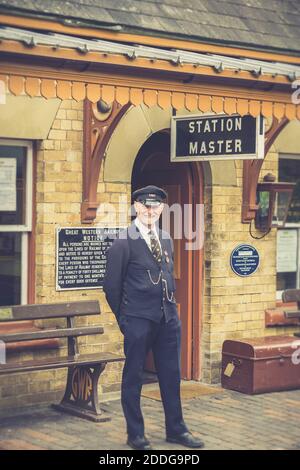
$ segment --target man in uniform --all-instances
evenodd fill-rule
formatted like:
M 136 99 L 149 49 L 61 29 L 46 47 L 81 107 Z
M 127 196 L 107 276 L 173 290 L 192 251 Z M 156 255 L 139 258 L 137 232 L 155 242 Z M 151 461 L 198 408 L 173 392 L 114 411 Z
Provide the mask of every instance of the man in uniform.
M 180 395 L 180 356 L 181 324 L 178 316 L 174 294 L 175 284 L 173 273 L 173 243 L 168 233 L 156 228 L 156 224 L 163 210 L 163 202 L 167 196 L 164 190 L 155 186 L 149 186 L 133 191 L 134 206 L 137 216 L 129 228 L 121 232 L 108 251 L 104 289 L 108 303 L 115 315 L 124 337 L 124 351 L 126 358 L 123 372 L 121 401 L 127 425 L 128 445 L 135 449 L 147 450 L 152 448 L 144 433 L 144 423 L 140 403 L 144 362 L 150 349 L 153 353 L 165 415 L 166 437 L 167 442 L 177 443 L 192 448 L 202 448 L 204 443 L 190 433 L 183 419 Z

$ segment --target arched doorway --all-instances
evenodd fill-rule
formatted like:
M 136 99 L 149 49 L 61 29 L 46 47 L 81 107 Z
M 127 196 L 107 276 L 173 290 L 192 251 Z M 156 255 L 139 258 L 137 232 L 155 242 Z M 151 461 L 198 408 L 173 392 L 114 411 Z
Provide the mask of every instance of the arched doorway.
M 174 247 L 176 290 L 176 297 L 179 314 L 182 324 L 182 339 L 181 362 L 182 378 L 188 380 L 199 380 L 201 366 L 200 362 L 201 326 L 203 271 L 202 267 L 203 255 L 203 248 L 187 250 L 188 231 L 195 231 L 197 216 L 198 220 L 202 219 L 195 213 L 200 211 L 203 203 L 203 177 L 201 166 L 197 163 L 170 163 L 170 133 L 168 129 L 153 134 L 142 146 L 135 160 L 132 173 L 132 191 L 149 184 L 153 184 L 165 189 L 168 194 L 167 202 L 169 207 L 176 203 L 182 208 L 182 216 L 181 220 L 171 214 L 169 230 L 174 241 Z M 146 369 L 153 370 L 153 364 L 148 359 Z M 188 225 L 186 221 L 187 213 L 189 213 Z M 183 237 L 177 238 L 181 232 Z

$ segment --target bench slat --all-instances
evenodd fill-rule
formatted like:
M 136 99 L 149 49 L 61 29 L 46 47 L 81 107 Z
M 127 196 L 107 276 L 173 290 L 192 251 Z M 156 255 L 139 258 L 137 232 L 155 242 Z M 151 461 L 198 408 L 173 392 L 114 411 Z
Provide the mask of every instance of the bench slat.
M 0 335 L 0 340 L 6 343 L 9 343 L 21 341 L 25 341 L 41 339 L 59 338 L 68 337 L 75 337 L 88 335 L 101 334 L 105 333 L 102 327 L 78 327 L 76 328 L 62 328 L 43 330 L 32 332 L 19 333 L 15 334 Z
M 92 315 L 98 315 L 101 313 L 99 303 L 98 301 L 78 301 L 78 302 L 43 304 L 21 305 L 0 307 L 0 322 L 17 321 L 41 319 L 68 317 Z
M 28 372 L 38 370 L 43 370 L 61 368 L 79 365 L 83 365 L 96 364 L 107 362 L 116 362 L 123 361 L 125 358 L 116 354 L 103 352 L 96 353 L 98 354 L 81 355 L 74 357 L 66 356 L 68 357 L 51 358 L 35 361 L 26 361 L 22 363 L 16 364 L 9 364 L 0 365 L 0 375 L 5 374 L 20 372 Z

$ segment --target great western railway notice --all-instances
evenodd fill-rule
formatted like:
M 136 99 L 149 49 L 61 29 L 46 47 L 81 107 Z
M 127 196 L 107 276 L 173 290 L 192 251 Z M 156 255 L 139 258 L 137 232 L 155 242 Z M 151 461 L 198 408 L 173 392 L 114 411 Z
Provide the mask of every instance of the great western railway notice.
M 213 160 L 244 159 L 264 158 L 264 121 L 262 116 L 255 118 L 249 115 L 245 116 L 235 115 L 230 116 L 224 115 L 211 115 L 209 116 L 202 115 L 198 116 L 176 116 L 172 117 L 171 130 L 171 161 L 190 161 Z
M 113 242 L 119 232 L 119 228 L 78 227 L 70 228 L 58 228 L 56 235 L 56 290 L 79 289 L 89 289 L 102 287 L 105 273 L 106 263 L 106 252 Z

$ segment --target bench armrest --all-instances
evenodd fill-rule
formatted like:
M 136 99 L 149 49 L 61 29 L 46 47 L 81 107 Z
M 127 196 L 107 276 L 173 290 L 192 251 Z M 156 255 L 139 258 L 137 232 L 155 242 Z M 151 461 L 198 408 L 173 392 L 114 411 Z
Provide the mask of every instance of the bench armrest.
M 284 314 L 286 318 L 300 318 L 300 311 L 284 311 Z

